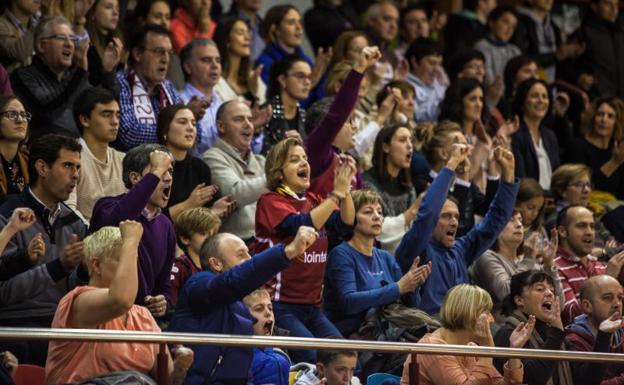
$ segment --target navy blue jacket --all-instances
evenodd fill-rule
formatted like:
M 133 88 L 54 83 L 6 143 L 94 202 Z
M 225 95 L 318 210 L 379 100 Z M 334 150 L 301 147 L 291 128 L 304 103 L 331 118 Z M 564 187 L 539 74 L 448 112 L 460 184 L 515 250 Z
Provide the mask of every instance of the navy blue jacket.
M 179 295 L 178 303 L 169 330 L 177 332 L 252 335 L 254 320 L 242 299 L 289 265 L 289 261 L 285 254 L 283 245 L 277 245 L 258 254 L 249 260 L 220 274 L 208 271 L 200 272 L 194 275 L 186 282 Z M 247 384 L 249 372 L 254 354 L 251 348 L 228 348 L 204 345 L 193 345 L 194 361 L 187 374 L 183 385 L 223 384 Z
M 517 178 L 524 178 L 529 177 L 539 181 L 539 168 L 536 150 L 528 128 L 524 122 L 521 122 L 519 130 L 513 135 L 511 145 L 515 160 L 515 173 Z M 551 129 L 541 125 L 540 132 L 544 147 L 550 160 L 552 171 L 560 166 L 559 147 L 556 135 Z
M 468 271 L 468 266 L 492 246 L 498 235 L 506 225 L 511 217 L 519 185 L 518 183 L 512 184 L 501 180 L 498 190 L 490 207 L 484 219 L 465 235 L 456 239 L 454 245 L 448 249 L 432 239 L 432 234 L 447 196 L 448 191 L 454 174 L 450 169 L 444 168 L 432 183 L 420 206 L 417 217 L 401 242 L 395 254 L 401 268 L 404 273 L 409 270 L 416 256 L 421 256 L 421 263 L 432 262 L 432 272 L 426 282 L 418 289 L 421 298 L 420 308 L 430 314 L 438 313 L 443 299 L 448 290 L 458 284 L 469 282 Z

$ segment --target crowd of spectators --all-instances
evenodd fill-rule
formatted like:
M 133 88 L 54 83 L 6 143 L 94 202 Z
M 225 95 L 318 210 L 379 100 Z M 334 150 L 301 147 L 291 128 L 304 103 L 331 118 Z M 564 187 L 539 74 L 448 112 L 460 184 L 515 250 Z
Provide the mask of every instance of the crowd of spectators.
M 228 11 L 219 0 L 9 0 L 0 6 L 0 327 L 65 328 L 335 338 L 623 353 L 624 245 L 624 29 L 618 0 L 559 1 L 547 0 L 464 0 L 450 13 L 446 3 L 426 0 L 316 0 L 309 10 L 278 2 L 263 13 L 263 0 L 233 0 Z M 113 383 L 153 384 L 158 373 L 168 373 L 173 385 L 237 384 L 358 385 L 374 372 L 396 373 L 404 385 L 410 382 L 411 356 L 313 350 L 170 345 L 160 361 L 157 345 L 71 341 L 6 341 L 0 341 L 0 385 L 10 385 L 18 364 L 40 365 L 46 384 Z M 605 363 L 418 355 L 421 384 L 481 384 L 624 385 L 624 367 Z

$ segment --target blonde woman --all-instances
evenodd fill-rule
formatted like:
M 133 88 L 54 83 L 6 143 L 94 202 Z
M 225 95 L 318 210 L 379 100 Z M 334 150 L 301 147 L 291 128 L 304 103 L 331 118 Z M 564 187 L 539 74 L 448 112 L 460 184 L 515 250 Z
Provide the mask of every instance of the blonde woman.
M 90 279 L 88 285 L 77 287 L 62 298 L 59 304 L 52 324 L 53 328 L 73 328 L 130 331 L 142 331 L 159 332 L 160 330 L 148 309 L 134 304 L 138 289 L 138 273 L 137 268 L 138 248 L 143 232 L 143 227 L 139 222 L 126 220 L 120 223 L 119 228 L 110 226 L 104 227 L 84 239 L 84 263 L 88 268 Z M 153 344 L 127 343 L 111 343 L 76 341 L 50 341 L 46 365 L 46 383 L 75 383 L 87 379 L 117 371 L 133 371 L 156 378 L 157 360 L 158 346 Z M 193 353 L 187 348 L 178 348 L 175 363 L 169 360 L 168 369 L 174 385 L 181 384 L 193 360 Z
M 434 332 L 424 336 L 418 343 L 462 345 L 494 346 L 490 325 L 493 320 L 491 312 L 493 304 L 490 295 L 483 289 L 477 286 L 466 284 L 461 284 L 452 288 L 446 295 L 439 314 L 442 327 Z M 428 385 L 506 385 L 522 383 L 523 373 L 523 365 L 519 359 L 510 359 L 505 363 L 503 376 L 495 369 L 492 357 L 469 357 L 433 355 L 418 355 L 419 372 L 421 384 Z M 527 322 L 518 325 L 509 338 L 509 347 L 522 348 L 527 341 L 533 330 L 536 319 L 531 315 Z M 410 381 L 410 370 L 411 356 L 407 358 L 400 384 L 407 385 Z

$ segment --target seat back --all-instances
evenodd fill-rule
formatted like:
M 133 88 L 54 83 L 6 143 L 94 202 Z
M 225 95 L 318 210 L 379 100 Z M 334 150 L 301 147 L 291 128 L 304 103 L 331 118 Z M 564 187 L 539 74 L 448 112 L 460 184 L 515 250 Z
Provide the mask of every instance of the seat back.
M 13 377 L 15 385 L 45 385 L 45 368 L 40 366 L 27 364 L 19 364 Z

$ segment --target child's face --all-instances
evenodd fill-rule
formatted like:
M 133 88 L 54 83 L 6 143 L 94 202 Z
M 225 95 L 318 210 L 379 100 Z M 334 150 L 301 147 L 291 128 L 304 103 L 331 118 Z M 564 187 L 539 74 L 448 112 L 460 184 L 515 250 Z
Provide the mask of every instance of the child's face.
M 496 20 L 490 23 L 490 28 L 495 37 L 500 40 L 505 42 L 509 41 L 512 37 L 515 31 L 517 24 L 517 19 L 515 15 L 511 13 L 505 13 Z
M 188 249 L 194 252 L 195 254 L 199 255 L 201 247 L 205 240 L 209 237 L 214 234 L 214 231 L 199 231 L 201 232 L 196 232 L 191 235 L 189 239 L 185 242 Z
M 254 335 L 272 336 L 275 322 L 271 301 L 268 295 L 250 295 L 245 298 L 244 301 L 248 308 L 251 314 L 257 321 L 253 326 Z

